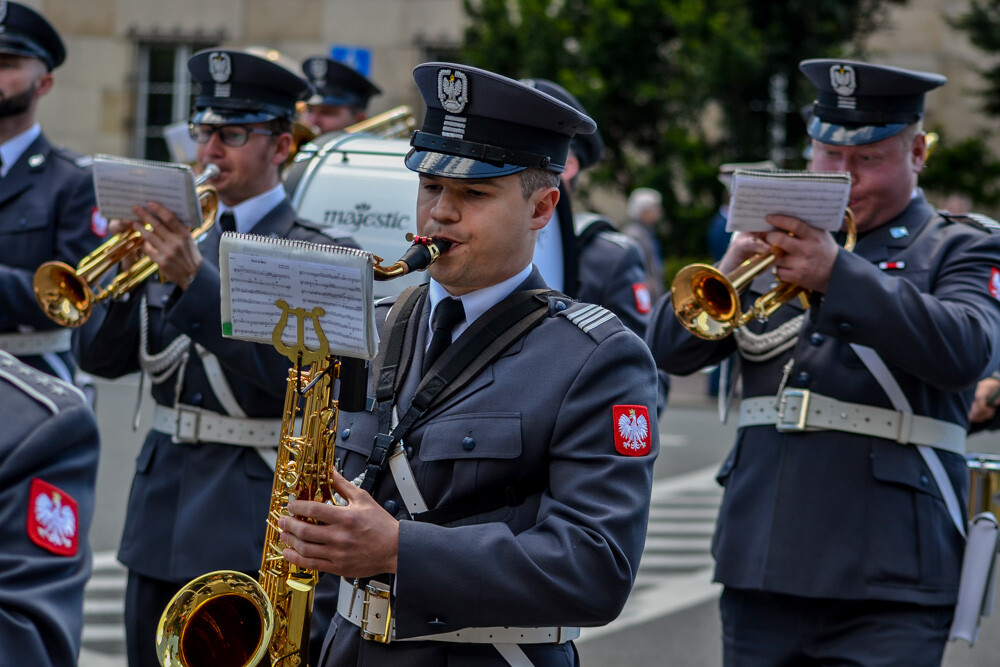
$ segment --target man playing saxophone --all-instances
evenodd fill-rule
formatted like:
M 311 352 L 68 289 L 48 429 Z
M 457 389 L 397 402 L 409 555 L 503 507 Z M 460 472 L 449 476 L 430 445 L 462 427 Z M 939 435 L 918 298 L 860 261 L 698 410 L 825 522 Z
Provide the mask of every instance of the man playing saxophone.
M 372 372 L 371 410 L 341 413 L 336 445 L 342 474 L 333 476 L 344 506 L 296 500 L 288 503 L 292 516 L 280 519 L 286 558 L 297 565 L 343 575 L 336 617 L 328 633 L 321 665 L 574 664 L 577 626 L 605 624 L 616 617 L 629 595 L 644 544 L 653 462 L 658 450 L 655 367 L 644 342 L 601 306 L 581 304 L 549 289 L 532 263 L 536 232 L 552 218 L 571 135 L 595 130 L 588 116 L 522 83 L 462 64 L 430 63 L 417 66 L 413 75 L 428 107 L 423 128 L 414 134 L 405 165 L 419 174 L 417 217 L 418 233 L 451 242 L 450 248 L 430 267 L 431 283 L 404 291 L 393 303 L 381 302 L 376 312 L 385 322 Z
M 755 321 L 716 341 L 689 334 L 675 316 L 668 296 L 657 305 L 648 339 L 659 366 L 671 373 L 688 374 L 737 354 L 742 366 L 743 393 L 736 444 L 717 475 L 725 490 L 714 538 L 715 579 L 725 585 L 721 601 L 725 665 L 841 664 L 939 666 L 953 616 L 963 558 L 968 478 L 963 452 L 974 383 L 997 367 L 1000 356 L 1000 238 L 969 217 L 938 214 L 916 185 L 927 152 L 922 123 L 925 93 L 946 83 L 940 75 L 850 61 L 806 60 L 799 67 L 819 90 L 808 129 L 813 149 L 812 171 L 851 173 L 850 207 L 856 222 L 857 240 L 852 253 L 839 246 L 831 235 L 784 215 L 767 216 L 774 231 L 737 235 L 718 266 L 726 274 L 754 253 L 779 248 L 772 274 L 759 275 L 742 297 L 742 309 L 781 280 L 810 290 L 808 311 L 793 299 L 763 323 Z
M 153 424 L 138 455 L 118 558 L 129 568 L 124 619 L 130 667 L 158 665 L 153 639 L 161 612 L 177 590 L 194 577 L 216 569 L 239 570 L 256 577 L 260 561 L 284 397 L 284 385 L 289 362 L 271 347 L 221 337 L 218 249 L 221 232 L 232 231 L 325 243 L 333 239 L 298 220 L 286 197 L 279 174 L 292 144 L 291 126 L 297 102 L 310 93 L 309 83 L 279 65 L 239 50 L 213 49 L 196 53 L 187 63 L 194 81 L 202 86 L 189 129 L 197 144 L 197 168 L 214 163 L 221 173 L 212 182 L 219 194 L 219 221 L 199 245 L 171 212 L 154 201 L 135 210 L 136 220 L 115 224 L 141 230 L 144 240 L 142 251 L 156 262 L 163 282 L 148 281 L 126 298 L 109 304 L 86 324 L 81 366 L 98 376 L 115 377 L 141 370 L 152 380 L 152 394 L 156 403 Z

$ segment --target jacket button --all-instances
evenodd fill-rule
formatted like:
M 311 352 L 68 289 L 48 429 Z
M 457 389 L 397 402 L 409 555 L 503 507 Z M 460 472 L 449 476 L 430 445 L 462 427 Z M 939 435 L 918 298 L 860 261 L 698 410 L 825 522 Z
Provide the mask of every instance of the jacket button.
M 462 441 L 462 446 L 465 451 L 471 451 L 475 448 L 476 444 L 474 439 L 470 436 L 466 436 Z
M 846 334 L 850 334 L 853 329 L 852 325 L 848 322 L 842 322 L 838 324 L 838 329 L 841 333 Z
M 391 515 L 395 515 L 398 510 L 398 504 L 395 500 L 389 499 L 383 504 L 383 508 Z
M 198 333 L 201 331 L 202 327 L 201 323 L 196 322 L 191 325 L 190 329 L 192 333 Z
M 414 455 L 414 451 L 413 447 L 409 446 L 405 446 L 404 448 L 405 454 L 408 460 L 412 460 L 412 459 Z
M 816 333 L 811 334 L 810 339 L 810 343 L 814 346 L 820 346 L 825 340 L 824 334 Z
M 920 482 L 922 486 L 928 486 L 930 481 L 926 474 L 922 474 L 920 478 Z
M 563 302 L 562 301 L 558 301 L 555 305 L 555 310 L 558 311 L 564 311 L 567 307 L 567 305 Z
M 351 433 L 351 429 L 349 427 L 343 429 L 341 435 L 341 440 L 347 440 L 349 437 Z
M 811 381 L 811 377 L 810 373 L 804 371 L 799 373 L 796 377 L 796 384 L 799 386 L 807 386 Z
M 191 404 L 195 406 L 201 406 L 203 403 L 203 396 L 201 392 L 194 392 L 191 396 Z
M 435 628 L 439 627 L 443 627 L 447 624 L 444 621 L 436 617 L 433 619 L 428 621 L 428 625 Z

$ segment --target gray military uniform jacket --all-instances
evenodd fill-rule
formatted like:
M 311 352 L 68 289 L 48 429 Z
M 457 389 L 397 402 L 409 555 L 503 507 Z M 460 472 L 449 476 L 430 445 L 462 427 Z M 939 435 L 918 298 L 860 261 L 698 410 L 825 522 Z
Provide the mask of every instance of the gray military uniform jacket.
M 772 424 L 739 428 L 734 448 L 718 473 L 725 490 L 713 544 L 717 580 L 727 586 L 820 598 L 890 600 L 931 605 L 954 604 L 964 543 L 949 516 L 940 490 L 916 448 L 864 434 L 826 431 L 779 433 Z M 965 426 L 975 382 L 997 366 L 1000 349 L 1000 237 L 973 226 L 942 219 L 919 194 L 897 218 L 859 237 L 854 253 L 839 251 L 826 295 L 815 296 L 793 348 L 768 361 L 743 360 L 743 393 L 745 397 L 776 396 L 786 363 L 793 360 L 786 384 L 849 402 L 893 409 L 886 394 L 849 345 L 853 342 L 874 349 L 889 368 L 916 414 Z M 723 359 L 737 351 L 732 335 L 718 342 L 700 340 L 680 327 L 666 298 L 657 307 L 648 339 L 659 365 L 671 373 L 688 374 Z M 959 498 L 966 498 L 968 488 L 966 463 L 960 454 L 937 451 Z M 751 323 L 754 333 L 770 332 L 802 312 L 796 301 L 781 308 L 766 324 Z M 744 308 L 773 282 L 769 273 L 755 280 L 743 299 Z
M 541 476 L 543 491 L 535 491 L 522 502 L 440 525 L 410 520 L 388 469 L 382 473 L 372 495 L 400 520 L 398 573 L 394 578 L 393 614 L 397 637 L 411 637 L 475 626 L 586 626 L 606 624 L 618 615 L 630 591 L 644 543 L 654 458 L 658 450 L 655 368 L 646 345 L 605 310 L 552 296 L 547 316 L 456 394 L 427 412 L 403 439 L 417 485 L 430 509 L 469 501 L 524 479 Z M 326 639 L 322 665 L 507 665 L 490 644 L 458 644 L 423 641 L 380 644 L 360 639 L 359 629 L 338 614 Z M 363 469 L 379 427 L 376 412 L 341 413 L 336 447 L 348 480 Z M 648 417 L 651 443 L 645 455 L 627 456 L 616 451 L 615 406 L 630 406 Z M 418 382 L 425 343 L 426 301 L 416 306 L 408 324 L 419 331 L 410 348 L 414 352 L 395 405 L 405 412 Z M 521 647 L 535 665 L 573 665 L 572 645 L 535 644 Z M 545 288 L 537 270 L 518 289 Z M 384 319 L 389 303 L 378 308 Z
M 0 291 L 4 296 L 4 306 L 0 311 L 0 333 L 14 332 L 24 325 L 38 331 L 57 329 L 58 325 L 46 316 L 35 300 L 32 284 L 35 271 L 44 261 L 57 260 L 75 267 L 80 259 L 101 243 L 103 230 L 92 230 L 95 199 L 90 167 L 76 155 L 51 145 L 43 134 L 35 140 L 0 180 Z M 54 367 L 39 354 L 21 357 L 27 364 L 54 375 Z M 73 364 L 70 353 L 60 354 L 63 363 L 72 370 Z
M 84 586 L 91 573 L 92 557 L 88 536 L 94 511 L 99 446 L 97 421 L 78 390 L 22 363 L 0 351 L 0 419 L 4 425 L 0 440 L 0 665 L 30 665 L 34 667 L 65 667 L 77 663 L 83 624 Z
M 216 568 L 253 572 L 260 567 L 267 512 L 274 474 L 253 447 L 209 443 L 175 444 L 169 435 L 151 429 L 139 453 L 118 558 L 132 570 L 149 577 L 182 583 Z M 160 352 L 183 333 L 215 355 L 237 402 L 248 417 L 281 419 L 289 361 L 272 347 L 222 337 L 218 259 L 219 228 L 217 224 L 199 247 L 205 260 L 187 291 L 151 279 L 125 302 L 116 302 L 88 322 L 80 366 L 95 375 L 114 378 L 140 370 L 138 358 L 140 303 L 143 292 L 148 300 L 149 352 Z M 198 354 L 191 348 L 179 384 L 175 373 L 151 389 L 157 404 L 172 407 L 176 402 L 226 414 L 214 393 Z M 254 234 L 328 243 L 330 238 L 298 222 L 287 200 L 268 213 L 252 230 Z

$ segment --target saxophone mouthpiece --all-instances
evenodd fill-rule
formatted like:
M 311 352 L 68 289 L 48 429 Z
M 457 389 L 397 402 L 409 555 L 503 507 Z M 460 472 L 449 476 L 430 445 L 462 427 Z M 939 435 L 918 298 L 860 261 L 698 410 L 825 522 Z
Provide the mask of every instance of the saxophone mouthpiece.
M 380 281 L 390 280 L 412 272 L 426 269 L 451 247 L 452 242 L 447 240 L 424 236 L 418 236 L 408 232 L 405 239 L 413 243 L 394 264 L 388 267 L 381 267 L 381 258 L 375 257 L 379 264 L 376 264 L 374 278 Z

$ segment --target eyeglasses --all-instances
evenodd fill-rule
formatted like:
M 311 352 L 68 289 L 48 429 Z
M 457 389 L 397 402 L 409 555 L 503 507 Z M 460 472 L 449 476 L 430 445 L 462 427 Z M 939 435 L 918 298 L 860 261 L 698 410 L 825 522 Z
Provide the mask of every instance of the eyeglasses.
M 272 136 L 278 134 L 278 132 L 236 125 L 201 125 L 189 124 L 189 134 L 198 144 L 207 144 L 211 139 L 212 135 L 218 133 L 221 142 L 227 147 L 240 147 L 246 144 L 251 133 Z

